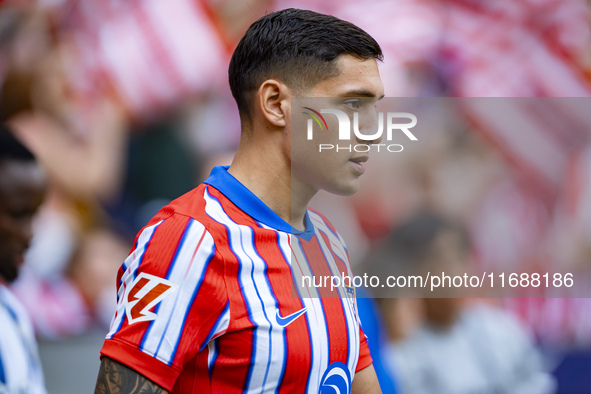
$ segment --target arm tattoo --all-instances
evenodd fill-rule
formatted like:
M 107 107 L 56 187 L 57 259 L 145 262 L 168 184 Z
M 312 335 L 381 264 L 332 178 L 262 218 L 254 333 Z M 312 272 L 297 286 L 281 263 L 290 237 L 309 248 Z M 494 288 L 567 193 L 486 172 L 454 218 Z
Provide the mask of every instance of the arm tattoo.
M 95 390 L 95 394 L 166 394 L 167 392 L 162 388 L 149 380 L 142 375 L 122 364 L 107 357 L 103 357 L 100 368 Z

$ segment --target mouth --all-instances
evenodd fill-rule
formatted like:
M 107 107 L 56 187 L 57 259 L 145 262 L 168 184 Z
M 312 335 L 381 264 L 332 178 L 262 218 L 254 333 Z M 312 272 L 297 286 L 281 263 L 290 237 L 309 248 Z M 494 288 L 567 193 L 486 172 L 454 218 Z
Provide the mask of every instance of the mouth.
M 364 163 L 370 158 L 367 156 L 360 156 L 358 157 L 354 157 L 350 159 L 349 160 L 355 170 L 361 174 L 365 173 L 365 168 L 363 164 Z

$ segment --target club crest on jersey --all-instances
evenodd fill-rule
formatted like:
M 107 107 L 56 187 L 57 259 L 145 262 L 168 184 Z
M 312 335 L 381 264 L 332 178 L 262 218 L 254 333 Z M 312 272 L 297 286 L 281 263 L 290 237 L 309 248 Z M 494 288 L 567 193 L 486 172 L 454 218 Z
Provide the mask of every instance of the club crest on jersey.
M 144 273 L 141 273 L 129 287 L 124 298 L 126 305 L 126 315 L 128 320 L 128 324 L 132 324 L 138 322 L 156 320 L 156 314 L 149 311 L 176 289 L 177 285 L 165 279 Z
M 349 394 L 351 391 L 351 383 L 352 381 L 350 372 L 347 366 L 343 363 L 339 361 L 332 362 L 323 375 L 321 380 L 319 394 Z

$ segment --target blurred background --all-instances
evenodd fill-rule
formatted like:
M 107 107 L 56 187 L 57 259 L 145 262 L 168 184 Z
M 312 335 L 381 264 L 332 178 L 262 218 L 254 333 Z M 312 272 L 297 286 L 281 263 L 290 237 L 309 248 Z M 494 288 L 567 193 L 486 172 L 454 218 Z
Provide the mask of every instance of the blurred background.
M 365 2 L 346 0 L 40 0 L 0 1 L 0 117 L 39 158 L 51 178 L 51 188 L 36 222 L 33 242 L 14 290 L 30 312 L 37 332 L 49 393 L 92 392 L 99 364 L 99 351 L 116 303 L 115 278 L 136 234 L 163 205 L 204 181 L 213 165 L 229 164 L 240 137 L 239 117 L 226 79 L 230 54 L 248 25 L 266 13 L 289 7 L 304 8 L 337 16 L 359 25 L 376 38 L 386 55 L 380 70 L 388 97 L 457 97 L 464 104 L 454 106 L 452 121 L 433 125 L 432 132 L 394 158 L 368 162 L 368 167 L 389 169 L 387 181 L 367 170 L 360 192 L 348 199 L 319 195 L 315 202 L 342 232 L 348 243 L 355 272 L 386 272 L 389 264 L 431 264 L 442 256 L 464 264 L 534 273 L 555 266 L 574 271 L 591 265 L 591 121 L 591 8 L 587 0 L 374 0 Z M 545 298 L 544 292 L 524 292 L 520 298 L 431 302 L 419 299 L 384 299 L 368 304 L 379 332 L 374 358 L 389 381 L 389 393 L 591 392 L 591 300 L 584 298 Z M 545 97 L 537 100 L 498 101 L 492 113 L 470 97 Z M 392 259 L 375 259 L 375 251 L 386 255 L 393 244 Z M 517 123 L 503 121 L 508 112 Z

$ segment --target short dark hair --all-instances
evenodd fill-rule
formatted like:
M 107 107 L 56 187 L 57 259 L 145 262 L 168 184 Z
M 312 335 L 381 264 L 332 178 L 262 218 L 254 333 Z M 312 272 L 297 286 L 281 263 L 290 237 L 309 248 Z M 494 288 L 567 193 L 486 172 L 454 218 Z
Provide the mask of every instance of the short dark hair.
M 380 46 L 368 33 L 351 23 L 332 16 L 304 10 L 290 8 L 265 15 L 251 25 L 237 46 L 232 56 L 229 67 L 229 82 L 232 93 L 237 103 L 241 117 L 251 117 L 250 96 L 266 79 L 277 78 L 294 90 L 310 87 L 325 79 L 338 75 L 340 71 L 334 61 L 339 55 L 348 54 L 363 60 L 371 59 L 384 60 Z
M 16 138 L 8 126 L 0 123 L 0 162 L 7 160 L 30 161 L 36 161 L 36 159 L 32 152 Z

